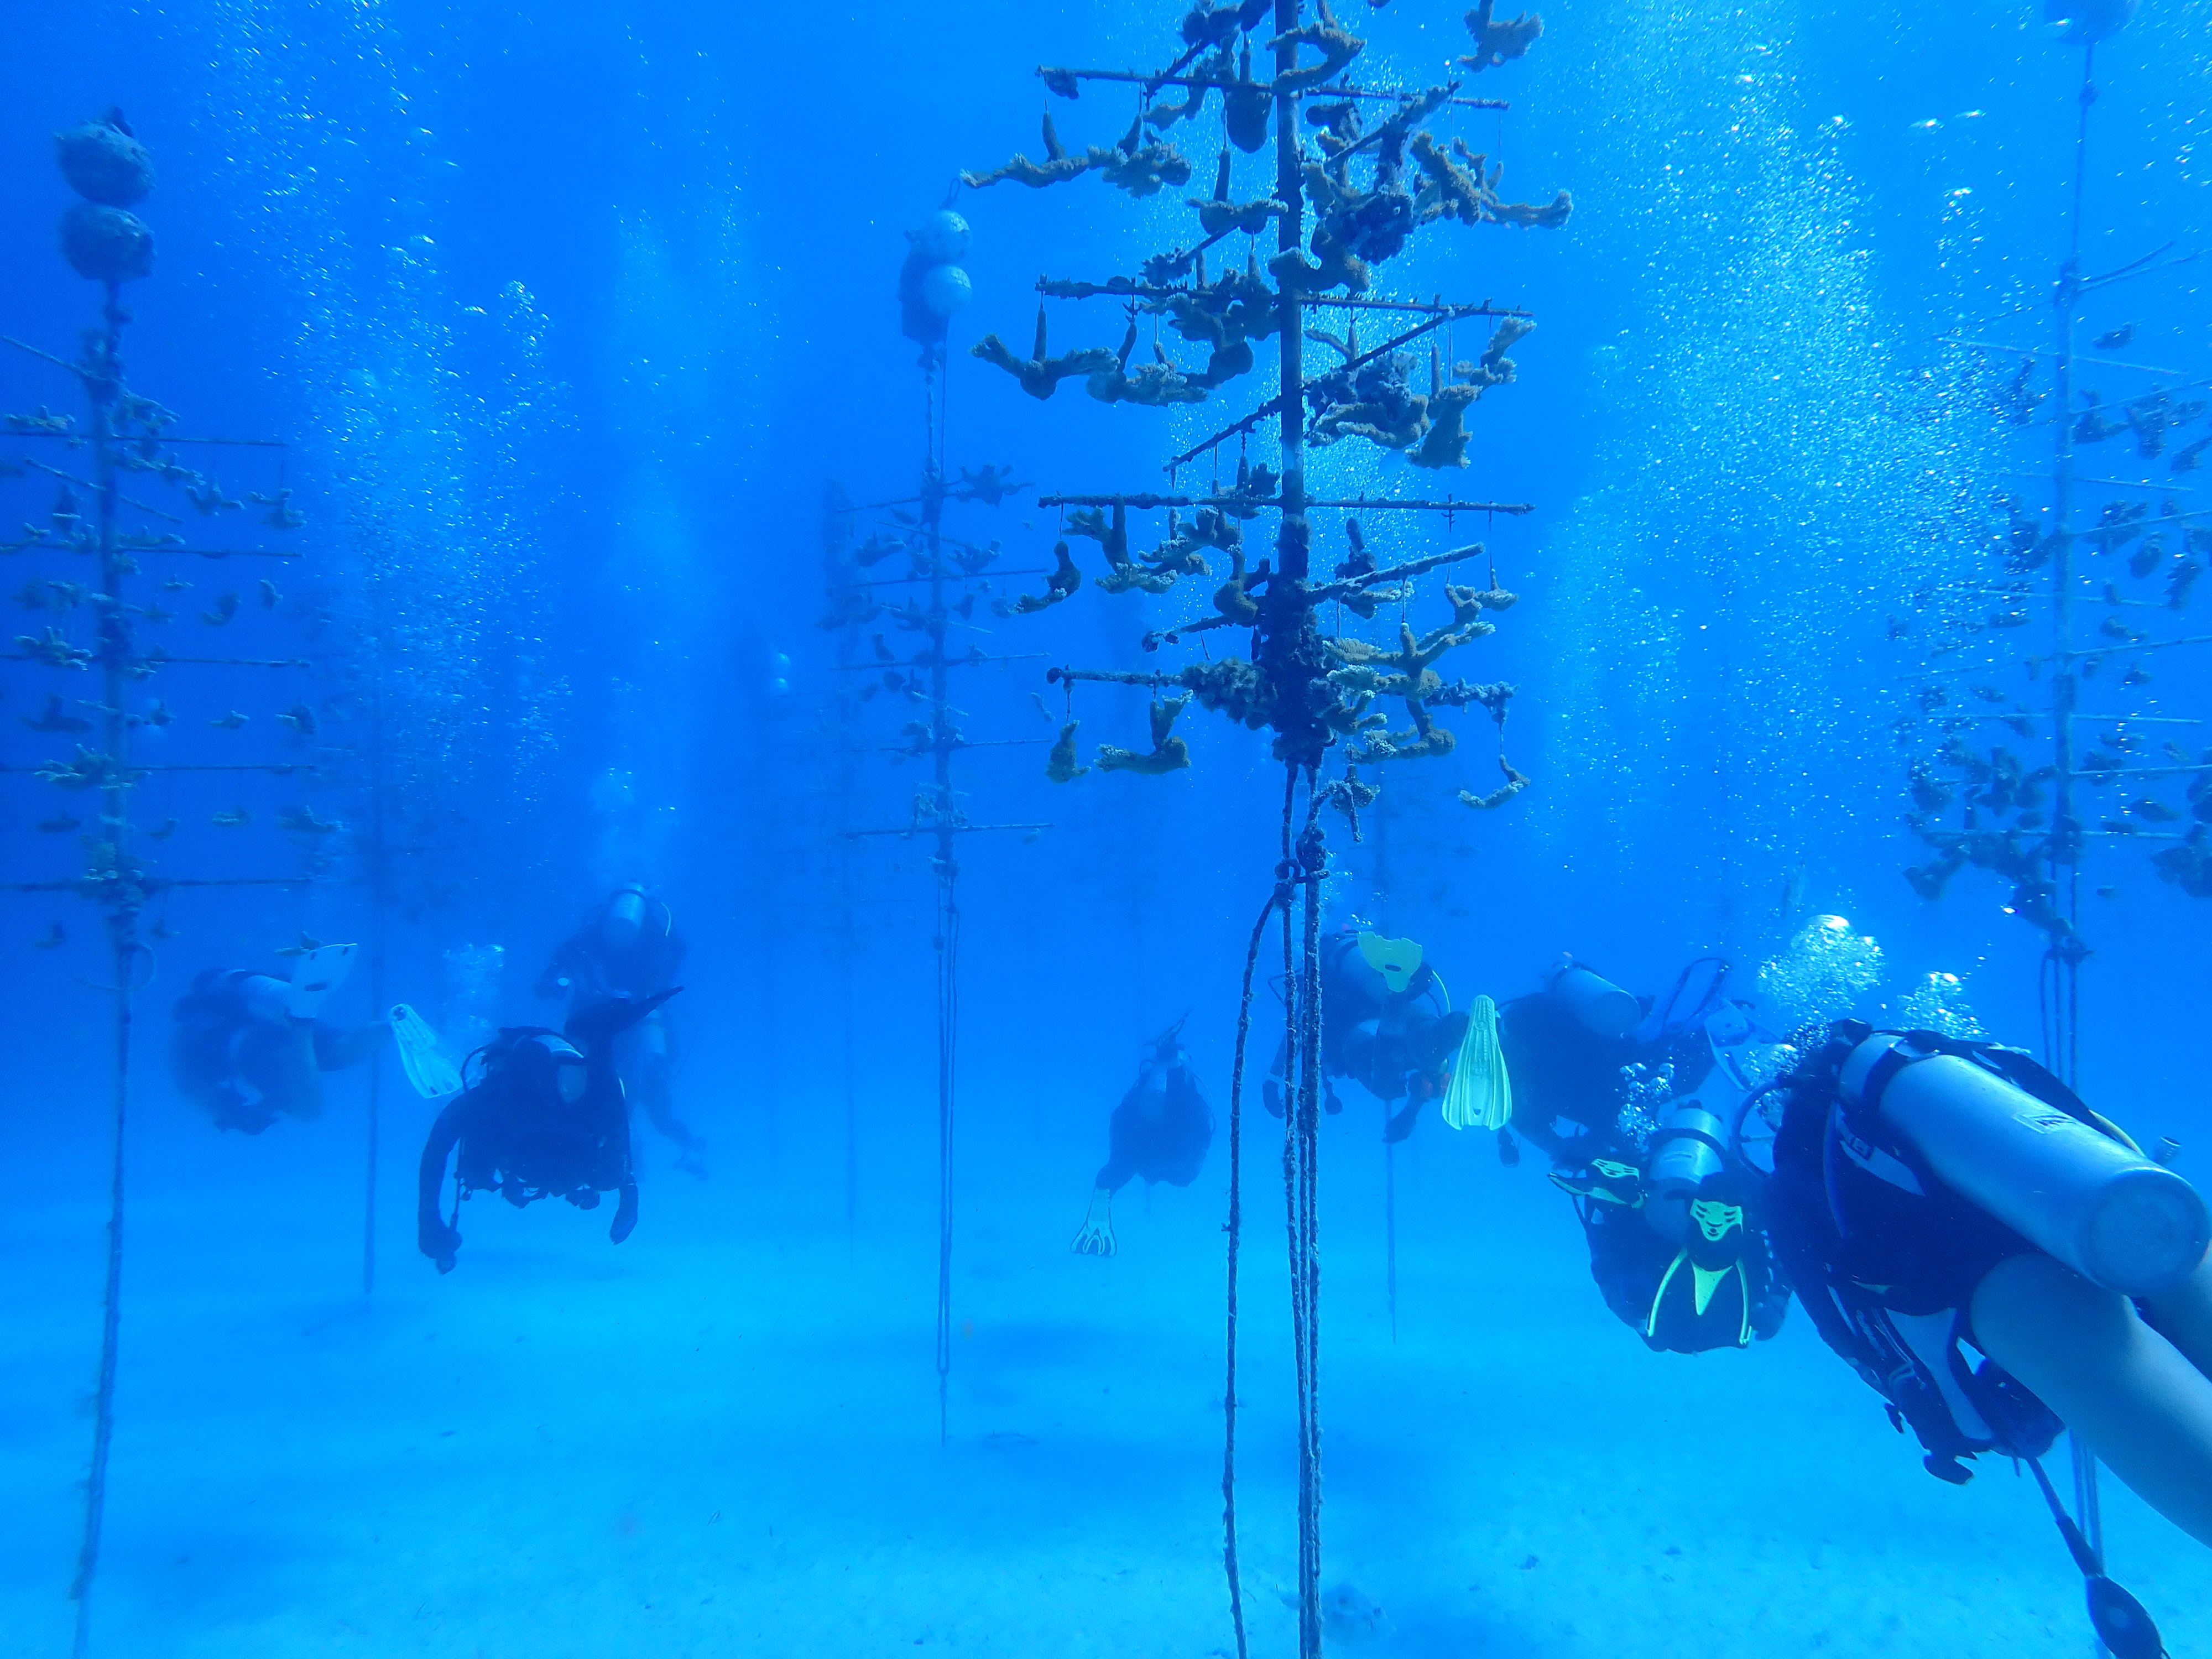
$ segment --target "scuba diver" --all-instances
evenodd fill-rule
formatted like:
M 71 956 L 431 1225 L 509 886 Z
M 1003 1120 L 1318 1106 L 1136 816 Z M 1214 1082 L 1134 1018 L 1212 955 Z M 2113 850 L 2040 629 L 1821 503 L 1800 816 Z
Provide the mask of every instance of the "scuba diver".
M 580 1209 L 595 1209 L 605 1191 L 619 1194 L 609 1239 L 620 1244 L 635 1226 L 638 1202 L 624 1091 L 615 1058 L 618 1040 L 678 993 L 672 988 L 641 1000 L 617 994 L 570 1016 L 564 1034 L 541 1027 L 506 1028 L 470 1060 L 482 1063 L 475 1079 L 441 1111 L 429 1132 L 418 1167 L 418 1246 L 442 1273 L 452 1272 L 462 1238 L 458 1230 L 459 1205 L 474 1192 L 496 1190 L 519 1208 L 541 1198 L 564 1198 Z M 453 1219 L 441 1213 L 441 1195 L 450 1157 L 457 1190 Z
M 349 1068 L 368 1057 L 384 1034 L 380 1022 L 348 1030 L 320 1018 L 323 1004 L 349 972 L 356 945 L 318 945 L 296 953 L 289 981 L 247 969 L 204 969 L 174 1006 L 169 1062 L 177 1091 L 209 1113 L 216 1127 L 258 1136 L 283 1115 L 312 1121 L 323 1109 L 321 1073 Z
M 568 996 L 571 1018 L 614 996 L 653 1000 L 672 984 L 686 948 L 672 928 L 672 913 L 665 903 L 650 897 L 641 884 L 631 884 L 617 890 L 580 930 L 556 949 L 534 988 L 540 997 Z M 705 1140 L 675 1115 L 672 1101 L 673 1044 L 667 1022 L 656 1012 L 635 1023 L 621 1036 L 614 1058 L 627 1093 L 635 1097 L 656 1130 L 678 1147 L 678 1168 L 695 1176 L 705 1176 Z
M 1551 1181 L 1572 1197 L 1589 1247 L 1591 1273 L 1610 1310 L 1656 1351 L 1691 1353 L 1747 1346 L 1779 1330 L 1790 1294 L 1777 1280 L 1753 1200 L 1755 1185 L 1723 1143 L 1731 1109 L 1752 1090 L 1758 1034 L 1744 1006 L 1723 996 L 1729 963 L 1705 957 L 1686 967 L 1664 1000 L 1638 999 L 1570 957 L 1551 969 L 1540 991 L 1514 1000 L 1496 1012 L 1494 1046 L 1488 1039 L 1489 999 L 1477 999 L 1465 1083 L 1455 1077 L 1444 1115 L 1456 1127 L 1475 1121 L 1499 1129 L 1501 1156 L 1514 1163 L 1513 1129 L 1548 1153 Z M 1482 1085 L 1486 1066 L 1495 1070 L 1492 1109 L 1472 1117 L 1459 1109 L 1462 1089 Z
M 1451 1011 L 1443 983 L 1416 940 L 1389 939 L 1353 920 L 1322 940 L 1321 950 L 1322 1054 L 1325 1109 L 1334 1115 L 1343 1109 L 1331 1085 L 1338 1078 L 1358 1082 L 1387 1109 L 1384 1139 L 1395 1143 L 1410 1136 L 1423 1103 L 1443 1096 L 1451 1079 L 1453 1061 L 1469 1030 L 1468 1013 Z M 1286 1032 L 1262 1091 L 1267 1110 L 1283 1116 L 1290 1045 Z M 1407 1103 L 1393 1113 L 1388 1109 L 1402 1097 Z
M 1179 1040 L 1187 1016 L 1149 1043 L 1136 1079 L 1110 1116 L 1109 1158 L 1097 1172 L 1085 1220 L 1070 1246 L 1074 1253 L 1105 1256 L 1118 1253 L 1110 1213 L 1112 1197 L 1133 1176 L 1187 1188 L 1202 1169 L 1214 1127 L 1212 1115 Z
M 2091 1622 L 2117 1659 L 2157 1659 L 2164 1648 L 2141 1604 L 2104 1575 L 2101 1556 L 2064 1510 L 2039 1462 L 2063 1426 L 2148 1503 L 2200 1541 L 2212 1546 L 2212 1265 L 2205 1260 L 2212 1222 L 2197 1192 L 2021 1051 L 1925 1031 L 1879 1031 L 1844 1020 L 1796 1066 L 1735 1109 L 1727 1139 L 1753 1170 L 1769 1164 L 1764 1205 L 1784 1271 L 1825 1340 L 1885 1398 L 1893 1425 L 1914 1430 L 1929 1473 L 1957 1485 L 1972 1478 L 1963 1461 L 1988 1452 L 2027 1462 L 2087 1582 Z

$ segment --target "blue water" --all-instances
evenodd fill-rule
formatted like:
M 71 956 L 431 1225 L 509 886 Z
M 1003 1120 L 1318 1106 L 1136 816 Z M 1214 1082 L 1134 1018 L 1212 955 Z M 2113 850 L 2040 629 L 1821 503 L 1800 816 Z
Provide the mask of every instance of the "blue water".
M 70 200 L 49 136 L 118 106 L 155 158 L 155 275 L 125 289 L 131 386 L 193 436 L 282 441 L 192 452 L 235 497 L 290 489 L 298 527 L 203 517 L 144 473 L 123 490 L 197 545 L 301 556 L 145 555 L 131 600 L 177 663 L 130 687 L 141 852 L 159 889 L 139 919 L 113 1443 L 88 1651 L 210 1656 L 1234 1654 L 1219 1550 L 1226 1109 L 1238 978 L 1276 860 L 1282 771 L 1264 736 L 1192 707 L 1191 767 L 1049 783 L 1044 759 L 1070 706 L 1044 671 L 1142 671 L 1249 649 L 1219 631 L 1149 654 L 1141 635 L 1206 614 L 1212 581 L 998 617 L 1040 574 L 997 577 L 951 641 L 1007 659 L 959 674 L 957 1112 L 945 1438 L 933 1357 L 939 1244 L 938 1009 L 928 838 L 912 823 L 929 763 L 899 753 L 923 706 L 842 658 L 920 638 L 819 627 L 826 489 L 865 504 L 910 496 L 935 421 L 952 472 L 990 463 L 1035 487 L 997 507 L 955 502 L 947 534 L 1049 568 L 1058 511 L 1038 493 L 1162 489 L 1163 464 L 1273 391 L 1272 342 L 1260 371 L 1204 404 L 1111 408 L 1067 384 L 1037 404 L 967 349 L 988 331 L 1025 351 L 1041 276 L 1127 275 L 1188 242 L 1219 143 L 1218 106 L 1176 129 L 1191 184 L 1136 201 L 1095 179 L 955 202 L 974 228 L 935 416 L 899 333 L 904 234 L 945 200 L 957 173 L 1037 152 L 1041 107 L 1073 148 L 1117 138 L 1135 94 L 1100 82 L 1070 103 L 1039 86 L 1038 64 L 1157 69 L 1176 50 L 1181 7 L 16 5 L 0 104 L 0 334 L 73 357 L 100 291 L 63 264 L 49 228 Z M 1994 382 L 2048 343 L 2050 283 L 2065 252 L 2080 52 L 2025 4 L 1563 0 L 1522 59 L 1468 77 L 1441 129 L 1504 164 L 1503 193 L 1547 203 L 1563 187 L 1564 230 L 1435 225 L 1376 274 L 1376 293 L 1527 306 L 1537 331 L 1468 418 L 1473 465 L 1425 472 L 1358 440 L 1315 452 L 1315 493 L 1530 503 L 1525 516 L 1365 514 L 1383 564 L 1479 541 L 1519 600 L 1443 667 L 1518 690 L 1501 738 L 1478 709 L 1438 711 L 1459 745 L 1382 769 L 1358 842 L 1329 818 L 1332 908 L 1419 939 L 1459 1001 L 1531 991 L 1563 950 L 1661 993 L 1693 956 L 1720 951 L 1748 989 L 1809 916 L 1839 913 L 1881 947 L 1875 980 L 1825 1012 L 1899 1017 L 1936 971 L 1994 1036 L 2033 1048 L 2041 935 L 2008 913 L 2008 888 L 1968 869 L 1927 902 L 1896 725 L 1946 606 L 1972 611 L 2001 491 L 2048 503 L 2051 429 L 1992 411 Z M 1795 1316 L 1744 1353 L 1653 1354 L 1590 1283 L 1580 1231 L 1531 1150 L 1427 1115 L 1387 1168 L 1376 1103 L 1354 1085 L 1322 1129 L 1323 1580 L 1341 1611 L 1331 1648 L 1388 1656 L 2081 1654 L 2080 1587 L 2033 1489 L 1997 1459 L 1960 1490 L 1928 1478 L 1878 1401 Z M 640 1119 L 641 1222 L 619 1247 L 606 1209 L 473 1199 L 451 1276 L 414 1249 L 415 1158 L 436 1110 L 380 1060 L 372 1203 L 368 1072 L 332 1073 L 314 1120 L 220 1134 L 172 1087 L 171 1004 L 210 968 L 282 974 L 301 936 L 382 941 L 331 1017 L 370 1019 L 380 991 L 449 1033 L 556 1020 L 540 966 L 617 883 L 643 882 L 687 942 L 675 1103 L 708 1141 L 704 1178 Z M 97 907 L 65 890 L 0 893 L 12 1203 L 0 1214 L 0 1654 L 70 1651 L 110 1218 L 114 963 Z M 2145 1143 L 2170 1135 L 2200 1176 L 2203 902 L 2158 877 L 2162 842 L 2093 842 L 2084 872 L 2081 1088 Z M 2084 268 L 2195 253 L 2212 6 L 2156 3 L 2101 47 L 2082 221 Z M 1294 1651 L 1293 1447 L 1279 1129 L 1248 1101 L 1240 1488 L 1252 1651 Z M 1149 1037 L 1188 1012 L 1184 1040 L 1223 1122 L 1187 1188 L 1133 1184 L 1115 1206 L 1121 1254 L 1073 1255 L 1108 1118 Z M 10 883 L 68 883 L 98 792 L 63 797 L 27 775 L 78 739 L 29 729 L 56 689 L 96 699 L 100 671 L 0 665 L 0 843 Z M 2085 302 L 2081 337 L 2134 326 L 2075 379 L 2113 405 L 2207 368 L 2202 266 L 2180 264 Z M 2107 1478 L 2113 1571 L 2151 1607 L 2176 1655 L 2212 1650 L 2212 1571 L 2199 1547 Z M 1364 82 L 1422 87 L 1468 47 L 1457 8 L 1401 0 L 1341 20 L 1369 38 Z M 90 579 L 52 546 L 0 555 L 18 631 L 94 641 L 93 610 L 39 584 Z M 2094 706 L 2212 719 L 2212 675 L 2187 649 L 2142 654 L 2156 678 L 2091 683 Z M 2080 519 L 2112 500 L 2203 501 L 2124 435 L 2087 449 Z M 82 417 L 75 378 L 0 347 L 0 410 Z M 1085 684 L 1072 703 L 1085 760 L 1100 741 L 1144 750 L 1145 693 Z M 1116 344 L 1115 301 L 1052 304 L 1053 349 Z M 58 480 L 0 476 L 0 543 L 46 521 Z M 2108 608 L 2085 586 L 2085 636 L 2106 617 L 2183 637 L 2198 612 Z M 83 465 L 81 451 L 0 434 L 0 457 Z M 1261 1072 L 1281 1029 L 1263 971 L 1252 1039 Z M 455 953 L 503 946 L 504 970 L 473 992 Z M 1317 565 L 1345 554 L 1340 512 L 1316 514 Z M 1271 158 L 1240 157 L 1237 193 L 1263 193 Z M 1479 355 L 1484 322 L 1456 325 L 1444 361 Z M 1501 754 L 1533 781 L 1494 811 Z

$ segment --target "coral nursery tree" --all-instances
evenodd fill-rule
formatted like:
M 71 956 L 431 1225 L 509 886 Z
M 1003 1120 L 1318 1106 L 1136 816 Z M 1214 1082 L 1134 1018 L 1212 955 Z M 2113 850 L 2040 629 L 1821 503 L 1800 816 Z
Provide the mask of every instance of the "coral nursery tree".
M 1042 281 L 1036 339 L 1027 358 L 993 334 L 974 349 L 1042 401 L 1073 379 L 1099 401 L 1158 410 L 1241 399 L 1245 411 L 1167 463 L 1165 490 L 1040 495 L 1066 516 L 1044 590 L 1000 604 L 1002 615 L 1033 614 L 1068 600 L 1085 579 L 1069 542 L 1097 543 L 1104 590 L 1165 594 L 1217 579 L 1194 618 L 1145 636 L 1147 652 L 1170 653 L 1154 672 L 1054 668 L 1070 705 L 1047 775 L 1066 783 L 1094 770 L 1163 775 L 1189 765 L 1188 744 L 1172 730 L 1190 701 L 1271 738 L 1283 771 L 1281 827 L 1271 888 L 1249 937 L 1231 1087 L 1224 1559 L 1239 1656 L 1247 1650 L 1235 1508 L 1237 1310 L 1241 1224 L 1241 1092 L 1255 974 L 1268 923 L 1280 915 L 1291 1053 L 1284 1169 L 1298 1413 L 1298 1641 L 1302 1659 L 1321 1655 L 1318 1173 L 1322 887 L 1329 866 L 1322 808 L 1342 811 L 1356 839 L 1381 763 L 1447 757 L 1457 746 L 1439 711 L 1479 707 L 1502 729 L 1511 687 L 1444 677 L 1438 662 L 1490 632 L 1511 593 L 1443 580 L 1433 626 L 1413 625 L 1419 577 L 1484 558 L 1480 544 L 1382 564 L 1368 551 L 1358 515 L 1526 514 L 1528 503 L 1461 498 L 1447 489 L 1325 498 L 1309 487 L 1310 453 L 1353 440 L 1396 454 L 1442 482 L 1468 465 L 1472 405 L 1516 376 L 1510 350 L 1534 325 L 1521 307 L 1393 298 L 1382 270 L 1426 232 L 1563 226 L 1571 201 L 1515 202 L 1500 194 L 1501 168 L 1443 130 L 1461 112 L 1505 107 L 1462 88 L 1523 55 L 1542 32 L 1538 17 L 1497 18 L 1488 0 L 1465 15 L 1473 48 L 1437 83 L 1383 85 L 1365 71 L 1367 41 L 1339 21 L 1326 0 L 1198 0 L 1156 70 L 1041 68 L 1045 88 L 1064 101 L 1132 90 L 1135 118 L 1107 143 L 1071 150 L 1046 115 L 1042 156 L 963 176 L 971 189 L 1073 185 L 1091 176 L 1138 199 L 1188 185 L 1195 168 L 1178 141 L 1218 112 L 1221 142 L 1210 196 L 1190 198 L 1194 234 L 1127 275 Z M 1149 750 L 1102 746 L 1087 766 L 1076 750 L 1075 688 L 1096 681 L 1141 685 L 1152 692 Z M 1120 342 L 1051 353 L 1044 301 L 1118 301 L 1128 318 Z M 1479 357 L 1447 363 L 1440 349 L 1455 324 L 1480 318 L 1492 330 Z M 1316 571 L 1316 514 L 1344 512 L 1342 554 Z M 1475 808 L 1498 807 L 1527 784 L 1499 750 L 1503 783 L 1460 798 Z M 1145 316 L 1189 348 L 1133 362 Z M 1247 654 L 1176 659 L 1220 630 L 1249 641 Z M 1346 629 L 1389 606 L 1396 636 L 1380 644 Z M 1132 541 L 1133 517 L 1164 514 L 1164 532 L 1147 551 Z M 1273 550 L 1254 556 L 1246 527 L 1274 517 Z M 1255 465 L 1246 447 L 1272 425 L 1278 454 Z M 1265 182 L 1239 191 L 1240 153 Z M 1180 487 L 1202 464 L 1213 481 L 1200 490 Z M 1236 443 L 1234 483 L 1219 470 Z M 1329 354 L 1310 368 L 1309 342 Z
M 288 607 L 275 579 L 301 555 L 276 543 L 303 524 L 283 478 L 282 443 L 184 435 L 173 412 L 131 384 L 125 361 L 125 287 L 152 274 L 155 237 L 133 210 L 154 188 L 153 160 L 118 111 L 57 136 L 60 172 L 76 198 L 59 222 L 60 252 L 74 271 L 100 286 L 101 306 L 71 358 L 5 339 L 78 394 L 82 413 L 0 413 L 0 477 L 51 495 L 51 507 L 0 548 L 24 580 L 15 599 L 39 618 L 0 658 L 18 665 L 44 709 L 19 723 L 71 757 L 0 765 L 0 774 L 58 792 L 58 809 L 36 828 L 55 837 L 76 834 L 73 872 L 6 884 L 9 891 L 81 896 L 100 912 L 112 1020 L 108 1044 L 109 1203 L 93 1440 L 75 1581 L 76 1654 L 89 1646 L 91 1595 L 100 1559 L 121 1339 L 134 1002 L 154 981 L 157 945 L 174 935 L 162 911 L 176 890 L 303 887 L 332 862 L 327 848 L 344 830 L 302 799 L 324 776 L 321 713 L 301 698 L 307 658 L 258 654 L 311 611 L 295 597 Z M 268 831 L 281 835 L 295 874 L 183 875 L 169 857 L 171 837 L 193 819 L 212 830 L 235 868 L 240 845 L 272 859 Z M 253 573 L 199 604 L 182 571 L 197 559 Z M 210 473 L 216 458 L 247 465 L 276 458 L 268 488 L 239 491 Z M 275 801 L 249 807 L 246 789 L 253 779 L 274 780 Z M 210 696 L 202 668 L 249 672 Z M 162 642 L 173 627 L 229 647 Z M 58 920 L 40 945 L 61 949 L 67 928 Z
M 1917 892 L 1932 902 L 1966 868 L 1986 870 L 2005 884 L 2005 908 L 2043 936 L 2040 988 L 2045 1060 L 2071 1085 L 2079 1081 L 2079 970 L 2093 951 L 2083 926 L 2083 885 L 2111 896 L 2125 864 L 2108 854 L 2142 848 L 2163 890 L 2212 899 L 2212 751 L 2191 736 L 2203 720 L 2159 708 L 2157 684 L 2212 636 L 2191 628 L 2185 615 L 2212 550 L 2212 509 L 2184 507 L 2178 476 L 2196 472 L 2207 446 L 2203 371 L 2141 361 L 2153 353 L 2106 295 L 2191 264 L 2163 247 L 2107 271 L 2084 271 L 2082 255 L 2097 46 L 2126 24 L 2132 5 L 2085 5 L 2062 37 L 2081 53 L 2072 187 L 2061 270 L 2049 290 L 2045 347 L 1966 341 L 1993 359 L 1992 411 L 2027 443 L 2024 469 L 2045 453 L 2048 494 L 2039 508 L 2013 494 L 1997 502 L 2005 517 L 1964 576 L 1914 596 L 1923 617 L 1891 624 L 1923 657 L 1899 736 L 1910 754 L 1911 827 L 1933 855 L 1904 873 Z M 2098 476 L 2085 471 L 2083 449 L 2100 446 Z M 2124 386 L 2111 401 L 2085 380 Z

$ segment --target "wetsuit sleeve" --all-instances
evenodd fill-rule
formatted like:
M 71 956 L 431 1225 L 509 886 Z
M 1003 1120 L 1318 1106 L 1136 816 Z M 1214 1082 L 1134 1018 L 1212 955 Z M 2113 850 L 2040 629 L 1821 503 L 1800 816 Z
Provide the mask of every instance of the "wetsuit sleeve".
M 564 988 L 558 981 L 565 976 L 573 981 L 577 978 L 581 949 L 581 939 L 573 937 L 556 950 L 534 986 L 534 994 L 540 997 L 550 998 L 562 995 Z
M 447 1160 L 461 1137 L 464 1120 L 462 1108 L 471 1097 L 466 1093 L 447 1104 L 433 1123 L 418 1165 L 418 1248 L 435 1262 L 441 1273 L 450 1271 L 461 1238 L 457 1231 L 447 1224 L 442 1216 L 441 1202 Z

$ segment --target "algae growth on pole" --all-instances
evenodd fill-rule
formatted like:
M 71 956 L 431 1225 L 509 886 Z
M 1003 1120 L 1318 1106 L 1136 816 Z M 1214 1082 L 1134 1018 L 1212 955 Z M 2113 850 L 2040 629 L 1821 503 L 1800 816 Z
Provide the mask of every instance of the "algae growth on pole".
M 883 836 L 926 840 L 931 851 L 934 985 L 938 1224 L 934 1353 L 940 1441 L 948 1438 L 951 1366 L 960 933 L 959 840 L 977 832 L 1042 831 L 1048 823 L 979 823 L 969 817 L 954 774 L 955 757 L 971 748 L 1020 745 L 1025 739 L 971 739 L 950 698 L 953 673 L 1011 661 L 976 647 L 956 654 L 950 643 L 996 578 L 1000 547 L 951 535 L 944 521 L 948 503 L 997 507 L 1029 485 L 1013 481 L 1008 469 L 987 463 L 950 477 L 945 437 L 949 387 L 945 349 L 950 319 L 968 299 L 968 225 L 948 204 L 913 233 L 900 281 L 902 333 L 919 345 L 924 396 L 924 459 L 916 494 L 838 511 L 869 526 L 868 538 L 835 557 L 824 628 L 849 635 L 875 623 L 872 659 L 840 659 L 840 673 L 874 675 L 861 695 L 886 691 L 923 711 L 902 725 L 892 753 L 929 761 L 930 779 L 915 793 L 906 825 L 844 831 L 848 839 Z M 887 642 L 893 633 L 915 641 L 902 652 Z M 868 574 L 878 567 L 903 573 L 889 578 Z
M 224 545 L 223 521 L 256 519 L 256 541 L 301 526 L 280 471 L 270 488 L 238 495 L 184 457 L 283 450 L 276 442 L 187 437 L 171 431 L 177 416 L 128 384 L 123 352 L 125 285 L 152 274 L 154 233 L 132 210 L 153 190 L 153 161 L 118 111 L 58 136 L 61 173 L 78 198 L 61 216 L 61 252 L 76 274 L 100 285 L 101 307 L 73 360 L 9 337 L 6 343 L 75 383 L 85 418 L 47 412 L 0 414 L 0 475 L 54 489 L 52 508 L 0 550 L 32 568 L 18 600 L 54 619 L 0 654 L 39 678 L 46 708 L 30 730 L 76 738 L 73 757 L 4 768 L 95 812 L 88 826 L 66 804 L 39 828 L 58 836 L 80 831 L 74 875 L 9 884 L 10 891 L 78 895 L 102 914 L 110 1003 L 107 1209 L 94 1430 L 71 1597 L 76 1607 L 74 1651 L 82 1656 L 91 1644 L 91 1595 L 99 1570 L 116 1417 L 125 1278 L 135 999 L 153 983 L 155 942 L 173 934 L 165 918 L 147 924 L 147 909 L 176 890 L 305 886 L 310 876 L 169 874 L 152 867 L 150 852 L 181 827 L 177 817 L 150 823 L 137 814 L 149 792 L 178 804 L 180 775 L 215 775 L 233 781 L 228 802 L 206 821 L 228 838 L 254 821 L 238 793 L 251 775 L 290 780 L 287 790 L 304 788 L 319 775 L 313 758 L 171 763 L 139 759 L 135 735 L 188 720 L 233 733 L 249 724 L 246 714 L 171 708 L 161 691 L 174 670 L 210 665 L 287 673 L 313 665 L 304 658 L 171 653 L 148 635 L 185 618 L 161 602 L 190 588 L 179 560 L 264 559 L 258 610 L 275 611 L 282 597 L 275 579 L 297 555 L 283 548 Z M 343 830 L 304 803 L 273 812 L 274 827 L 311 849 Z M 204 628 L 225 628 L 254 610 L 234 588 L 198 612 Z M 270 721 L 313 749 L 316 711 L 297 700 Z M 97 670 L 98 697 L 72 696 L 70 681 Z M 92 561 L 96 587 L 67 579 Z M 44 945 L 64 946 L 65 925 L 57 921 Z M 167 573 L 155 590 L 149 568 Z

